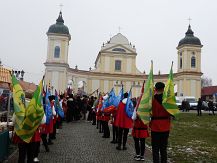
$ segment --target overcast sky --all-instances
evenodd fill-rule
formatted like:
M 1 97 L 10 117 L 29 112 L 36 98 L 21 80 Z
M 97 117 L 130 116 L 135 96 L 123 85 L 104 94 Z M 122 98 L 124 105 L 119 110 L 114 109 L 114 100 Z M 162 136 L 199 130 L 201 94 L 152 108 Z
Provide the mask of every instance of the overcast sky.
M 217 67 L 216 55 L 217 49 L 217 21 L 215 17 L 217 14 L 217 0 L 21 0 L 17 1 L 13 0 L 2 0 L 0 6 L 0 12 L 1 18 L 0 25 L 0 58 L 3 64 L 17 70 L 24 70 L 26 73 L 24 79 L 28 81 L 37 83 L 43 75 L 45 67 L 43 63 L 45 62 L 47 53 L 47 37 L 46 33 L 50 25 L 55 23 L 60 10 L 59 3 L 63 4 L 62 12 L 65 24 L 69 29 L 71 36 L 69 51 L 69 65 L 74 68 L 77 64 L 79 69 L 87 70 L 91 67 L 94 67 L 94 62 L 103 42 L 106 42 L 112 36 L 118 33 L 118 27 L 121 27 L 121 33 L 127 37 L 130 42 L 135 45 L 138 54 L 136 62 L 138 70 L 148 72 L 150 67 L 150 60 L 154 60 L 154 72 L 168 73 L 172 59 L 174 62 L 174 72 L 176 72 L 177 66 L 177 52 L 176 48 L 179 42 L 185 35 L 189 23 L 188 18 L 192 19 L 191 24 L 194 35 L 200 39 L 203 45 L 202 52 L 202 71 L 204 75 L 212 79 L 215 86 L 217 83 L 217 77 L 216 73 Z

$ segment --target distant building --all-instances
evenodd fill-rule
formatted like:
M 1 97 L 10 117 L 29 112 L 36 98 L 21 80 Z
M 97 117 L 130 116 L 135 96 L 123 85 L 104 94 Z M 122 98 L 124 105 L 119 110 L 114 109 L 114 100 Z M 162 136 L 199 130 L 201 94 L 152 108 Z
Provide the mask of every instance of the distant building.
M 207 87 L 203 87 L 201 90 L 201 98 L 204 100 L 209 101 L 207 100 L 214 99 L 212 100 L 217 101 L 217 86 L 209 86 Z
M 3 66 L 0 65 L 0 88 L 5 89 L 9 89 L 10 87 L 11 81 L 11 77 L 10 72 L 11 74 L 11 70 L 8 69 L 3 67 Z
M 25 97 L 31 99 L 35 90 L 36 90 L 37 86 L 36 84 L 27 82 L 22 80 L 19 80 L 19 82 L 22 88 L 25 93 Z
M 0 116 L 4 111 L 4 114 L 6 114 L 5 111 L 7 110 L 8 104 L 8 99 L 10 92 L 11 94 L 12 89 L 12 85 L 11 76 L 12 70 L 6 68 L 2 66 L 0 66 Z M 22 88 L 25 93 L 25 97 L 27 98 L 31 98 L 33 94 L 33 93 L 36 89 L 36 85 L 33 83 L 31 83 L 23 81 L 23 76 L 22 76 L 19 81 L 20 84 Z M 11 100 L 11 110 L 13 110 L 13 103 Z
M 0 94 L 1 96 L 1 91 L 6 90 L 11 90 L 12 88 L 11 84 L 12 84 L 11 78 L 11 74 L 12 70 L 10 69 L 8 69 L 2 66 L 0 66 Z M 30 82 L 23 81 L 23 76 L 20 78 L 18 78 L 20 84 L 22 88 L 25 93 L 25 94 L 29 94 L 31 96 L 36 89 L 37 86 L 33 83 L 28 83 Z
M 135 97 L 139 96 L 143 81 L 147 79 L 148 75 L 139 71 L 136 66 L 136 58 L 137 54 L 135 46 L 130 43 L 126 37 L 119 33 L 112 37 L 110 40 L 103 44 L 95 60 L 95 69 L 81 70 L 77 66 L 74 68 L 70 68 L 68 62 L 68 54 L 69 42 L 71 38 L 68 27 L 64 25 L 64 21 L 62 16 L 62 12 L 60 12 L 55 24 L 50 26 L 47 33 L 48 41 L 47 58 L 45 63 L 45 82 L 48 86 L 49 83 L 56 89 L 62 92 L 69 86 L 77 93 L 78 89 L 78 82 L 83 81 L 83 86 L 82 90 L 88 94 L 93 92 L 98 89 L 99 92 L 109 92 L 113 86 L 117 94 L 120 89 L 122 84 L 124 85 L 124 89 L 128 91 L 132 85 L 132 96 Z M 202 45 L 199 39 L 195 37 L 190 25 L 189 26 L 184 38 L 180 41 L 177 48 L 178 70 L 174 75 L 174 80 L 177 87 L 177 96 L 194 96 L 198 99 L 201 95 L 201 51 Z M 163 74 L 159 72 L 158 74 L 154 75 L 155 82 L 161 81 L 166 82 L 169 74 Z M 79 54 L 73 58 L 79 57 Z

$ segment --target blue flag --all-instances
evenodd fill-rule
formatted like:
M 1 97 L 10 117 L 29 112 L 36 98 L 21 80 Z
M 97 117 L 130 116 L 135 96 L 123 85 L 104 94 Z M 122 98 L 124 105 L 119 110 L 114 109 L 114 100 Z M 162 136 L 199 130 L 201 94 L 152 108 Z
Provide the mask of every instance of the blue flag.
M 45 102 L 45 110 L 46 120 L 46 124 L 49 124 L 51 119 L 52 119 L 52 111 L 49 99 L 48 97 L 51 95 L 49 90 L 46 89 Z
M 132 87 L 131 87 L 129 92 L 128 95 L 127 102 L 126 103 L 125 110 L 127 114 L 128 117 L 131 118 L 133 114 L 134 110 L 133 101 L 132 103 L 131 96 L 131 91 Z
M 110 106 L 109 103 L 109 98 L 108 98 L 104 100 L 102 106 L 102 110 L 101 108 L 102 111 L 106 108 Z
M 109 100 L 108 98 L 109 104 L 109 106 L 114 105 L 114 104 L 116 97 L 114 90 L 114 88 L 112 88 L 109 94 Z
M 64 118 L 64 114 L 63 110 L 60 105 L 57 91 L 55 89 L 55 109 L 58 115 L 62 118 Z
M 116 95 L 116 97 L 113 104 L 114 104 L 115 107 L 119 107 L 118 106 L 120 102 L 124 97 L 124 95 L 123 97 L 124 93 L 123 84 L 118 95 L 117 97 Z

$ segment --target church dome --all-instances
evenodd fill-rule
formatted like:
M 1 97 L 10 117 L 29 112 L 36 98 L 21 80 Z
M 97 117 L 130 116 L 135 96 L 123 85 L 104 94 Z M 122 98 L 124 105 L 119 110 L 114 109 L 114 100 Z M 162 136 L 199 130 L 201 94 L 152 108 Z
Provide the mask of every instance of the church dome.
M 110 41 L 111 44 L 129 44 L 129 42 L 127 38 L 120 33 L 118 33 L 118 34 L 112 37 Z
M 189 44 L 192 45 L 201 45 L 201 43 L 200 39 L 194 36 L 194 32 L 192 30 L 190 25 L 189 24 L 187 32 L 185 33 L 185 37 L 179 41 L 178 47 L 184 45 L 188 44 L 189 46 Z
M 63 34 L 71 36 L 70 35 L 69 30 L 67 26 L 64 25 L 64 21 L 62 17 L 62 13 L 60 10 L 59 16 L 56 21 L 56 23 L 50 26 L 47 33 L 50 34 L 48 33 Z

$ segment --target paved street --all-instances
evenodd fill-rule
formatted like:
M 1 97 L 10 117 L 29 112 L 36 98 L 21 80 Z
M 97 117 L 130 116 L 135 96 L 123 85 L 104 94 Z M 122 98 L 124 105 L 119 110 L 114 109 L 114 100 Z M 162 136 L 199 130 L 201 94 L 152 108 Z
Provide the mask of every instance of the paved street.
M 111 144 L 110 142 L 112 138 L 108 139 L 102 138 L 102 134 L 97 131 L 96 127 L 87 122 L 83 121 L 77 122 L 72 122 L 68 124 L 64 123 L 63 125 L 63 129 L 61 129 L 59 134 L 57 134 L 57 138 L 54 142 L 54 144 L 50 146 L 50 152 L 45 152 L 44 146 L 41 146 L 41 153 L 39 154 L 39 158 L 40 162 L 46 163 L 50 162 L 51 163 L 87 163 L 119 163 L 124 162 L 122 163 L 139 162 L 133 160 L 134 154 L 135 154 L 134 150 L 133 141 L 132 137 L 129 137 L 127 147 L 129 148 L 125 151 L 118 151 L 115 149 L 117 145 L 115 144 Z M 147 157 L 151 157 L 150 151 L 147 150 L 146 156 L 146 162 L 152 162 Z M 13 162 L 12 159 L 8 162 Z

